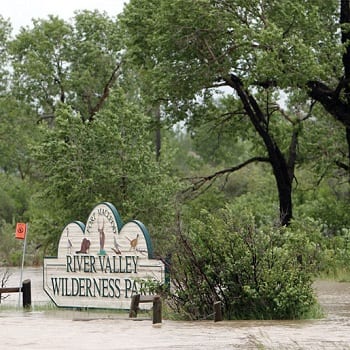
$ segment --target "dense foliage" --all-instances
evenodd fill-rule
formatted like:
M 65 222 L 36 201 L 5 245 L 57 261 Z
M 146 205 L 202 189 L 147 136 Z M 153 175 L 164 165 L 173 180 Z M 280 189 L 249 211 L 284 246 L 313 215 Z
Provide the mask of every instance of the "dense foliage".
M 191 318 L 205 318 L 212 313 L 213 302 L 220 300 L 223 304 L 226 318 L 281 318 L 290 319 L 303 317 L 309 312 L 315 301 L 310 278 L 316 267 L 320 252 L 314 242 L 320 240 L 320 232 L 306 235 L 303 229 L 293 225 L 288 229 L 275 227 L 260 221 L 242 206 L 242 201 L 238 204 L 230 205 L 212 214 L 205 210 L 201 211 L 197 219 L 192 219 L 187 232 L 178 231 L 178 250 L 173 254 L 174 266 L 174 290 L 173 297 L 174 305 Z
M 57 111 L 54 128 L 46 127 L 42 128 L 43 140 L 34 150 L 38 166 L 46 175 L 42 182 L 43 188 L 36 201 L 37 206 L 32 209 L 35 213 L 35 229 L 44 234 L 41 238 L 43 242 L 58 243 L 61 228 L 68 222 L 78 219 L 83 221 L 96 203 L 106 201 L 118 204 L 118 209 L 126 219 L 137 218 L 146 224 L 154 227 L 157 237 L 161 239 L 163 227 L 169 220 L 171 201 L 177 187 L 170 173 L 169 160 L 160 163 L 156 161 L 149 133 L 149 119 L 133 105 L 127 102 L 122 90 L 114 90 L 109 99 L 107 108 L 97 114 L 93 123 L 82 123 L 80 115 L 75 114 L 68 106 L 61 106 Z M 44 227 L 57 227 L 56 238 L 52 239 L 53 234 L 47 231 Z

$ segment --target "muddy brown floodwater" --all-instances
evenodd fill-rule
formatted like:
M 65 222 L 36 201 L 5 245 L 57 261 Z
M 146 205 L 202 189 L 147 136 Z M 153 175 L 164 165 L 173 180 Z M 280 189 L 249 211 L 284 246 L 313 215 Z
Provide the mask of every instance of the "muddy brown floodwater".
M 33 307 L 31 311 L 23 311 L 20 307 L 0 310 L 0 349 L 8 350 L 17 349 L 35 350 L 62 349 L 109 349 L 153 349 L 192 349 L 196 350 L 217 349 L 350 349 L 350 283 L 339 283 L 331 281 L 316 281 L 315 287 L 319 300 L 325 312 L 325 318 L 317 320 L 289 321 L 225 321 L 221 322 L 205 321 L 188 322 L 164 320 L 160 326 L 154 327 L 150 319 L 129 319 L 127 314 L 117 315 L 113 313 L 82 312 L 70 310 L 44 311 L 39 306 L 50 301 L 42 289 L 42 268 L 25 268 L 22 279 L 31 279 Z M 20 278 L 19 269 L 12 269 L 7 286 L 18 286 Z M 18 293 L 14 293 L 2 303 L 18 306 Z

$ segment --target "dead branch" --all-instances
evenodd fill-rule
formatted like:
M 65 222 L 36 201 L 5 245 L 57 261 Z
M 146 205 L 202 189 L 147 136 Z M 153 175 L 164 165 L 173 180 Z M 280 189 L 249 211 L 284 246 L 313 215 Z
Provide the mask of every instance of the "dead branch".
M 270 162 L 269 157 L 253 157 L 238 165 L 230 168 L 223 169 L 214 173 L 210 175 L 197 177 L 185 178 L 184 180 L 192 181 L 192 185 L 183 191 L 182 190 L 182 194 L 186 195 L 197 191 L 205 185 L 207 190 L 217 178 L 223 175 L 228 175 L 234 172 L 239 170 L 248 165 L 255 162 Z
M 5 288 L 8 281 L 11 275 L 8 269 L 6 269 L 4 273 L 1 275 L 0 286 L 1 288 Z M 9 297 L 9 295 L 4 295 L 0 294 L 0 304 L 2 299 L 3 300 Z

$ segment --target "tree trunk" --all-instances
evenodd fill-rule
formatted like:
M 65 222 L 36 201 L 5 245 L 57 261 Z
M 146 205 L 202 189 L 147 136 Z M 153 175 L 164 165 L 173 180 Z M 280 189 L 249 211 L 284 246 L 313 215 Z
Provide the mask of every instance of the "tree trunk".
M 155 108 L 155 114 L 154 118 L 155 122 L 155 144 L 156 156 L 156 160 L 159 161 L 160 160 L 161 152 L 161 121 L 160 104 L 158 104 Z
M 281 225 L 289 225 L 292 218 L 292 183 L 294 175 L 294 160 L 292 164 L 288 164 L 283 154 L 276 143 L 273 139 L 268 130 L 268 126 L 267 119 L 253 96 L 244 88 L 242 83 L 239 78 L 232 74 L 227 82 L 237 93 L 242 103 L 244 108 L 254 127 L 262 139 L 265 145 L 276 182 L 279 200 L 280 220 Z

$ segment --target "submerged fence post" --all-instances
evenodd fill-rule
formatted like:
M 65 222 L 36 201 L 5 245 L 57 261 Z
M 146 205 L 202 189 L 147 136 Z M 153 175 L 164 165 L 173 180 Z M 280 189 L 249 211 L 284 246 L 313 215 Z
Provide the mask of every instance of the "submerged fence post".
M 213 306 L 214 308 L 214 322 L 218 322 L 223 320 L 222 313 L 221 305 L 221 301 L 216 301 Z
M 160 296 L 155 296 L 153 300 L 153 324 L 162 323 L 162 304 Z
M 130 318 L 136 318 L 139 306 L 140 298 L 140 294 L 137 294 L 132 297 L 132 298 L 130 310 L 129 315 Z
M 31 306 L 31 280 L 29 279 L 23 280 L 22 287 L 23 308 L 30 308 Z

